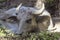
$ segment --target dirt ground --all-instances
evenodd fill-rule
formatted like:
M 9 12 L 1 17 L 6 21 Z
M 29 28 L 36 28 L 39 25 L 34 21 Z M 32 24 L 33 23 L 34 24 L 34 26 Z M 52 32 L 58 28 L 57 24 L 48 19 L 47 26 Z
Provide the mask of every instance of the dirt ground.
M 54 31 L 57 32 L 55 31 L 60 32 L 59 29 L 60 31 L 60 17 L 53 17 L 53 19 L 54 27 L 58 28 Z
M 60 25 L 60 17 L 53 17 L 52 19 L 54 24 L 57 26 L 58 25 Z

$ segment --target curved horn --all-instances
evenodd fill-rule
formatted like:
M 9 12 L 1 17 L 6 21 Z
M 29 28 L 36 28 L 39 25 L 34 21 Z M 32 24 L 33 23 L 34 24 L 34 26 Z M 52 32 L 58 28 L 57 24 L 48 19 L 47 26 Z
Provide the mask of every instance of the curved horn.
M 45 8 L 44 4 L 43 2 L 42 7 L 41 9 L 37 9 L 33 11 L 35 12 L 31 12 L 34 14 L 38 14 L 42 13 L 42 12 Z
M 20 5 L 15 9 L 18 10 L 19 10 L 19 9 L 22 5 L 22 3 L 20 3 Z

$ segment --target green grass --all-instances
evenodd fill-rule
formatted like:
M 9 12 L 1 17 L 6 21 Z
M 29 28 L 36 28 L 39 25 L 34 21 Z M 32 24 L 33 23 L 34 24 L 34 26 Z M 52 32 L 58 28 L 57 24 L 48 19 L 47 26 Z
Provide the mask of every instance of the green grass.
M 23 40 L 23 39 L 28 40 L 58 40 L 60 36 L 60 34 L 59 33 L 55 33 L 43 32 L 43 31 L 39 33 L 27 33 L 20 35 L 16 35 L 9 33 L 8 35 L 4 28 L 0 27 L 0 36 L 4 37 L 8 36 L 12 37 L 16 38 L 15 37 L 20 39 Z

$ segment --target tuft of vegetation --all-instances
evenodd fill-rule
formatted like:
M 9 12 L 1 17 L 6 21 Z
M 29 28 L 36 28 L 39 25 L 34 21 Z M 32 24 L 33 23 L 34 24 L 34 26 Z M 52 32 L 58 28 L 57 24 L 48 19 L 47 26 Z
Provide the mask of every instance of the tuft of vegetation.
M 10 33 L 8 34 L 5 30 L 4 28 L 0 27 L 0 36 L 4 37 L 8 39 L 9 38 L 11 40 L 15 38 L 15 40 L 19 39 L 19 40 L 58 40 L 60 36 L 60 34 L 59 33 L 49 33 L 49 32 L 44 32 L 43 31 L 38 33 L 23 33 L 22 35 L 15 35 L 15 34 L 12 34 Z M 7 38 L 7 37 L 9 37 Z M 12 38 L 11 37 L 12 37 Z M 2 39 L 3 39 L 3 38 Z
M 51 33 L 45 32 L 41 32 L 39 33 L 32 33 L 25 35 L 21 36 L 24 38 L 22 39 L 29 40 L 58 40 L 60 36 L 60 34 L 56 33 Z

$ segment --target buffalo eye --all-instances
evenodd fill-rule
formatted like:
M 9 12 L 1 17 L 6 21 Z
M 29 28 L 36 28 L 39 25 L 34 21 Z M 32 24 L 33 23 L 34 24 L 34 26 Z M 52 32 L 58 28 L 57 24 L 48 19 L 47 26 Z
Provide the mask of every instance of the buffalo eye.
M 18 15 L 18 13 L 15 14 Z
M 30 24 L 32 19 L 28 19 L 30 20 L 25 20 L 27 21 L 25 22 Z

